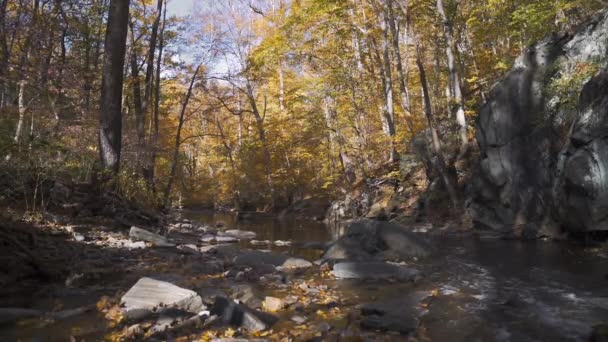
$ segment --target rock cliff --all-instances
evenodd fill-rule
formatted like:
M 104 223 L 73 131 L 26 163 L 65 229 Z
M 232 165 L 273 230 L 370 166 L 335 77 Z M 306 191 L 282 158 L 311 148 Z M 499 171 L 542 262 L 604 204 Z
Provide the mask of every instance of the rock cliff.
M 479 113 L 476 124 L 478 141 L 480 148 L 480 161 L 470 191 L 467 207 L 478 227 L 503 235 L 525 238 L 560 235 L 564 233 L 608 230 L 608 11 L 602 11 L 571 34 L 555 34 L 530 47 L 519 57 L 511 71 L 493 87 Z

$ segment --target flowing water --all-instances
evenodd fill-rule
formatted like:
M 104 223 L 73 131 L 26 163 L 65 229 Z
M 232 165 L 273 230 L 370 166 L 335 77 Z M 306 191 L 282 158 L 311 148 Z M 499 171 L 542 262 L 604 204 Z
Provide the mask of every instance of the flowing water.
M 402 296 L 406 293 L 421 290 L 435 290 L 437 294 L 430 303 L 428 313 L 421 318 L 422 337 L 435 341 L 587 341 L 593 325 L 608 322 L 608 259 L 574 244 L 540 241 L 479 240 L 468 235 L 460 238 L 453 237 L 433 238 L 432 242 L 436 251 L 433 256 L 414 265 L 422 271 L 423 278 L 414 284 L 353 282 L 349 281 L 336 281 L 333 285 L 354 302 L 362 302 Z M 258 219 L 240 222 L 232 215 L 194 212 L 185 216 L 213 226 L 219 221 L 238 229 L 256 231 L 259 240 L 292 240 L 295 245 L 311 241 L 328 241 L 332 235 L 327 227 L 318 222 L 302 220 L 286 220 Z M 291 248 L 287 250 L 277 248 L 292 255 L 313 259 L 314 254 L 306 249 Z
M 415 340 L 431 341 L 587 341 L 595 324 L 608 322 L 608 260 L 591 251 L 572 244 L 538 241 L 520 241 L 481 240 L 468 236 L 431 238 L 435 253 L 429 258 L 411 265 L 422 272 L 421 279 L 413 283 L 341 281 L 325 279 L 309 273 L 306 277 L 315 277 L 341 295 L 344 309 L 355 311 L 356 304 L 385 299 L 398 299 L 416 291 L 426 291 L 435 293 L 428 304 L 426 314 L 421 317 Z M 200 211 L 184 211 L 181 216 L 212 226 L 223 224 L 226 228 L 254 231 L 259 241 L 270 241 L 259 244 L 241 243 L 243 248 L 266 249 L 314 260 L 320 257 L 322 251 L 309 248 L 311 242 L 329 242 L 333 235 L 323 223 L 304 220 L 278 220 L 269 218 L 238 221 L 234 215 Z M 48 326 L 38 321 L 21 323 L 15 326 L 0 326 L 0 341 L 64 341 L 79 328 L 101 331 L 92 335 L 94 340 L 101 340 L 106 323 L 99 314 L 94 312 Z M 101 283 L 99 291 L 78 293 L 77 289 L 68 290 L 62 300 L 72 300 L 75 307 L 94 303 L 103 294 L 111 296 L 120 290 L 116 288 L 104 288 Z M 407 339 L 396 335 L 376 335 L 381 340 L 388 336 L 393 340 Z M 291 246 L 275 246 L 274 241 L 291 241 Z M 37 307 L 50 307 L 53 303 L 46 305 L 37 302 Z

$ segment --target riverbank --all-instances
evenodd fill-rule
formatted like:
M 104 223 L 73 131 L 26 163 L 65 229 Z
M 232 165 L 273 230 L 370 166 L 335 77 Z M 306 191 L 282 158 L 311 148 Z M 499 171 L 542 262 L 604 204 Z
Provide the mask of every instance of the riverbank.
M 96 340 L 105 338 L 119 340 L 148 338 L 162 340 L 173 338 L 187 340 L 238 337 L 277 340 L 344 340 L 360 338 L 371 341 L 402 340 L 409 336 L 419 340 L 439 340 L 467 341 L 472 336 L 483 336 L 485 340 L 535 340 L 585 339 L 591 335 L 593 326 L 608 320 L 608 308 L 606 287 L 608 260 L 595 250 L 557 242 L 530 242 L 476 239 L 470 234 L 436 234 L 419 236 L 430 244 L 433 253 L 424 258 L 413 258 L 396 263 L 385 263 L 379 259 L 354 259 L 315 264 L 323 255 L 331 237 L 327 231 L 323 241 L 307 240 L 323 234 L 318 223 L 301 221 L 279 224 L 267 219 L 233 226 L 233 222 L 216 215 L 189 213 L 197 219 L 172 218 L 166 239 L 154 244 L 135 237 L 129 230 L 100 222 L 67 226 L 56 225 L 12 224 L 14 236 L 40 260 L 44 259 L 57 270 L 44 279 L 33 267 L 28 274 L 14 275 L 11 283 L 3 280 L 1 337 L 6 340 L 29 339 L 50 336 L 54 339 Z M 126 317 L 125 294 L 136 290 L 142 279 L 152 279 L 168 286 L 167 299 L 177 292 L 200 298 L 199 307 L 193 308 L 177 300 L 171 311 L 159 304 L 158 310 L 137 319 Z M 341 279 L 353 277 L 349 262 L 357 264 L 356 279 Z M 230 312 L 240 312 L 247 320 L 234 320 Z M 32 232 L 38 237 L 36 243 L 26 240 Z M 374 271 L 368 274 L 363 266 L 371 263 Z M 378 262 L 386 266 L 389 271 L 379 272 Z M 6 308 L 27 309 L 9 312 Z

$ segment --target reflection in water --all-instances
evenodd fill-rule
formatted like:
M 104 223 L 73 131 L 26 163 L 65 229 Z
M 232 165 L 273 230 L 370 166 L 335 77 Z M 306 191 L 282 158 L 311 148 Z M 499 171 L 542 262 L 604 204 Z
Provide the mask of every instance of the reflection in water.
M 305 248 L 304 245 L 313 242 L 320 242 L 324 243 L 331 240 L 331 235 L 325 223 L 310 220 L 290 218 L 280 219 L 265 217 L 255 217 L 250 219 L 242 220 L 237 219 L 236 214 L 232 213 L 215 212 L 208 210 L 201 211 L 182 211 L 181 216 L 210 226 L 223 225 L 225 229 L 235 229 L 252 231 L 258 234 L 254 240 L 271 242 L 268 244 L 259 244 L 253 245 L 246 241 L 240 242 L 243 247 L 262 249 L 269 249 L 309 259 L 314 260 L 320 257 L 322 251 Z M 273 243 L 277 241 L 290 241 L 290 246 L 279 246 Z

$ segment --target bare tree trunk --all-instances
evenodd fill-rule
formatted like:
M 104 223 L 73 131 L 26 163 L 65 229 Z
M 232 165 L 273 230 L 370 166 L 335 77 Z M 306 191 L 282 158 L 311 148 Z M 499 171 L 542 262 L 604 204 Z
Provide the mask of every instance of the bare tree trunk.
M 163 12 L 163 21 L 159 37 L 159 53 L 156 61 L 155 90 L 155 96 L 153 114 L 153 130 L 151 142 L 152 148 L 148 173 L 148 183 L 154 191 L 156 157 L 157 153 L 159 136 L 159 124 L 160 106 L 161 84 L 161 73 L 162 59 L 164 47 L 164 34 L 166 23 L 166 18 L 167 6 L 165 6 Z
M 19 116 L 15 134 L 13 140 L 15 144 L 19 144 L 21 134 L 23 127 L 27 108 L 25 104 L 25 90 L 26 82 L 23 78 L 19 83 L 18 102 L 18 110 Z
M 190 84 L 185 97 L 182 103 L 177 131 L 176 136 L 170 173 L 167 185 L 165 189 L 163 202 L 163 206 L 166 208 L 169 204 L 169 199 L 171 190 L 177 171 L 178 164 L 179 160 L 179 151 L 181 143 L 181 133 L 183 126 L 184 122 L 184 118 L 188 103 L 191 97 L 194 84 L 201 65 L 198 65 L 191 79 Z
M 137 140 L 136 153 L 136 169 L 139 171 L 141 167 L 143 150 L 145 143 L 145 112 L 143 107 L 139 74 L 139 67 L 137 57 L 137 43 L 135 37 L 133 22 L 130 23 L 131 39 L 131 46 L 130 61 L 133 102 L 135 114 Z
M 8 47 L 6 22 L 7 6 L 8 0 L 0 0 L 0 109 L 4 108 L 6 101 L 6 88 L 8 81 L 8 65 L 10 57 L 10 52 Z
M 150 38 L 149 42 L 149 46 L 147 58 L 147 65 L 145 77 L 145 85 L 144 98 L 142 107 L 145 115 L 146 111 L 147 113 L 148 104 L 151 98 L 154 72 L 154 57 L 155 53 L 158 34 L 159 27 L 161 19 L 161 14 L 163 11 L 163 0 L 157 0 L 157 15 L 153 24 Z
M 452 25 L 446 14 L 442 0 L 436 0 L 437 11 L 443 23 L 443 27 L 444 37 L 446 41 L 446 52 L 449 76 L 450 90 L 450 94 L 454 97 L 455 106 L 454 110 L 456 114 L 456 120 L 459 126 L 459 131 L 461 143 L 461 153 L 464 151 L 468 142 L 467 126 L 462 93 L 459 76 L 454 55 L 455 49 L 453 37 L 453 30 Z
M 99 147 L 101 164 L 103 168 L 117 174 L 120 168 L 122 121 L 122 110 L 121 106 L 123 85 L 123 71 L 125 58 L 129 11 L 129 0 L 111 0 L 109 10 L 105 41 L 105 51 L 102 80 L 100 107 Z
M 382 59 L 380 64 L 384 104 L 383 103 L 384 126 L 384 130 L 390 139 L 390 151 L 389 160 L 392 162 L 396 161 L 398 158 L 395 146 L 395 141 L 396 130 L 394 122 L 393 84 L 392 77 L 389 41 L 389 22 L 387 13 L 377 5 L 376 10 L 382 33 L 381 44 Z M 391 0 L 386 0 L 390 3 Z
M 387 0 L 388 12 L 388 21 L 392 40 L 391 40 L 395 58 L 400 94 L 400 103 L 403 111 L 406 117 L 406 123 L 411 134 L 414 134 L 414 129 L 410 109 L 409 91 L 407 85 L 400 48 L 400 40 L 398 26 L 394 11 L 392 0 Z M 405 0 L 404 8 L 407 8 L 407 0 Z
M 424 105 L 424 109 L 432 140 L 432 147 L 436 160 L 436 167 L 441 177 L 452 202 L 454 213 L 457 214 L 461 213 L 461 209 L 460 199 L 457 192 L 457 188 L 454 179 L 450 176 L 441 145 L 441 142 L 437 130 L 429 92 L 425 69 L 422 60 L 422 53 L 421 48 L 418 44 L 417 48 L 416 63 L 419 70 L 420 81 L 423 93 Z
M 32 15 L 32 22 L 31 22 L 28 30 L 28 34 L 24 43 L 23 51 L 20 60 L 19 70 L 20 78 L 18 84 L 18 109 L 19 117 L 14 138 L 15 145 L 19 143 L 20 138 L 23 128 L 27 107 L 25 103 L 25 89 L 27 82 L 26 80 L 27 76 L 27 70 L 34 31 L 36 28 L 38 18 L 39 0 L 35 0 Z
M 271 156 L 266 136 L 266 132 L 264 127 L 264 123 L 266 108 L 266 102 L 264 105 L 264 114 L 260 113 L 259 109 L 257 105 L 253 87 L 249 81 L 247 81 L 246 95 L 248 99 L 252 114 L 253 114 L 255 119 L 259 137 L 262 146 L 264 161 L 264 166 L 267 184 L 271 197 L 271 206 L 274 207 L 275 203 L 275 195 L 274 186 L 272 178 Z

